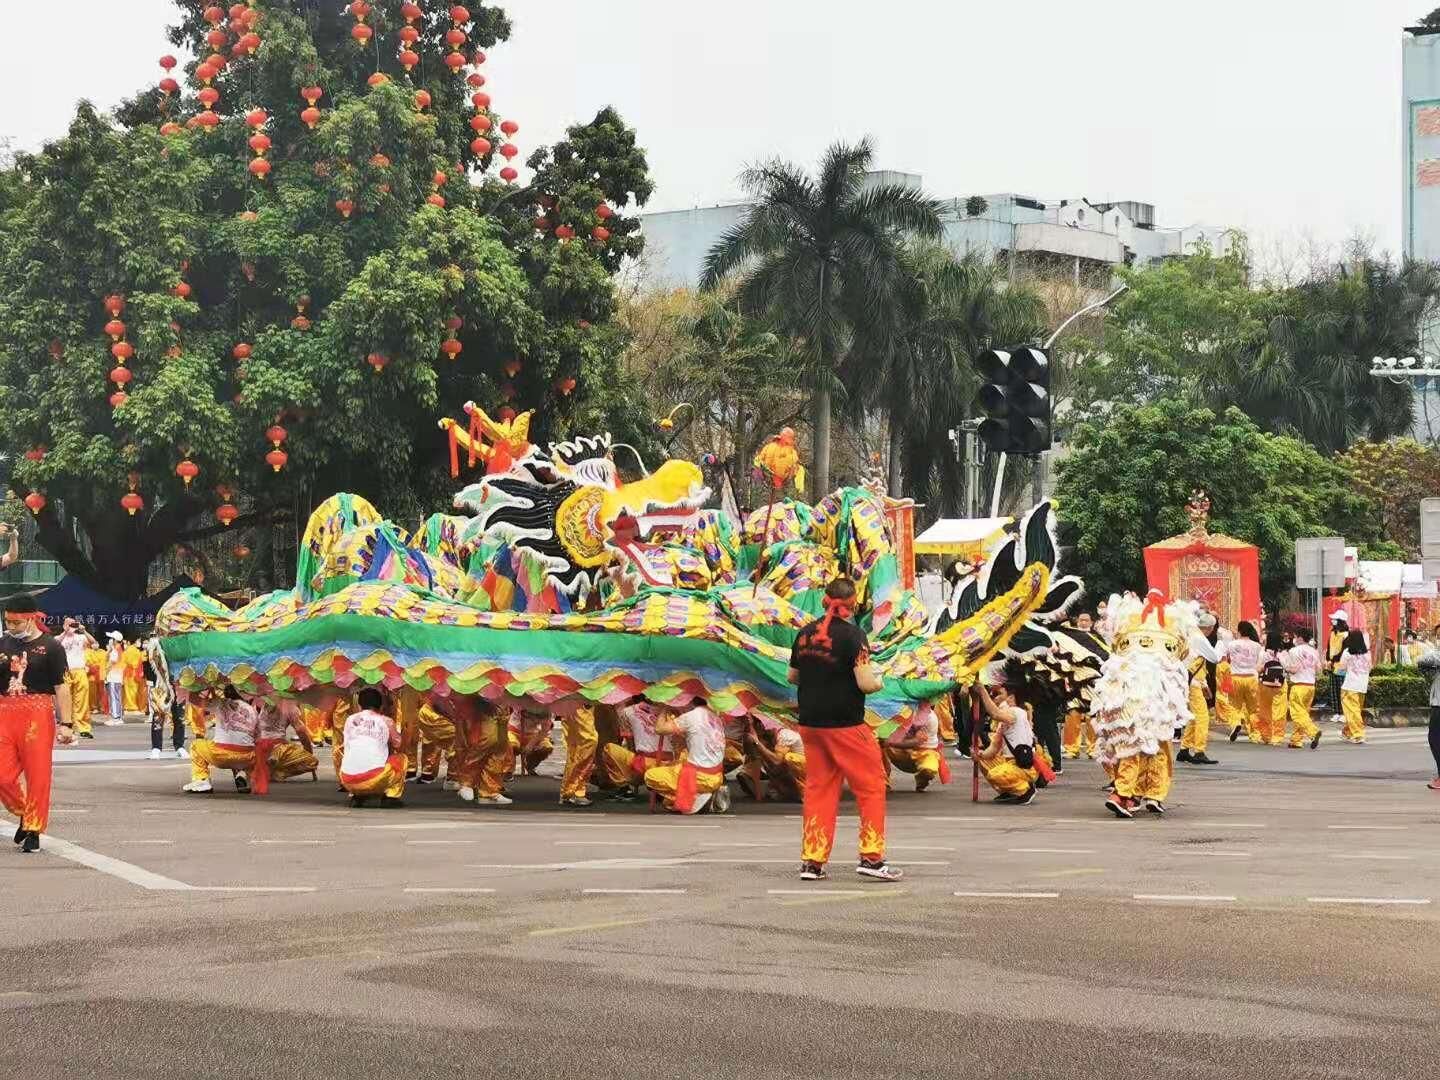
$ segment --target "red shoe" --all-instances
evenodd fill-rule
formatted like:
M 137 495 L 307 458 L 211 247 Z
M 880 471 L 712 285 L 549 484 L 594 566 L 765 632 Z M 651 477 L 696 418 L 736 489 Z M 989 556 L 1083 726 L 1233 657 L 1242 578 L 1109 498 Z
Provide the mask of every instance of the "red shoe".
M 1440 790 L 1440 778 L 1431 781 L 1427 786 L 1429 789 L 1436 790 Z
M 1133 811 L 1132 800 L 1112 793 L 1105 803 L 1106 808 L 1118 818 L 1128 819 L 1133 818 Z

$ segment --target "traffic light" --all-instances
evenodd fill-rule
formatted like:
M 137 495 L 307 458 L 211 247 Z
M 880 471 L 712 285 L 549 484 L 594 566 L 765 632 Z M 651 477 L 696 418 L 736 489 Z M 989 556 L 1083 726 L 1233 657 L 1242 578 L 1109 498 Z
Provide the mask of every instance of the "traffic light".
M 1047 354 L 1042 349 L 1026 346 L 1011 351 L 990 350 L 978 357 L 974 364 L 985 381 L 977 399 L 985 417 L 979 428 L 979 436 L 993 451 L 1017 455 L 1036 455 L 1050 449 L 1052 444 L 1050 382 L 1050 368 Z

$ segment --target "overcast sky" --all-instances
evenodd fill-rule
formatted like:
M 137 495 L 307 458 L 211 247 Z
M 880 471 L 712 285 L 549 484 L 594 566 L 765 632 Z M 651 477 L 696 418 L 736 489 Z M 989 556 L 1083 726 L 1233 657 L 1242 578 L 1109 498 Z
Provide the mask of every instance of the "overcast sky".
M 732 199 L 744 164 L 776 155 L 811 163 L 830 140 L 873 135 L 882 167 L 918 172 L 937 197 L 1012 190 L 1048 199 L 1079 196 L 1154 202 L 1162 225 L 1206 224 L 1244 227 L 1262 244 L 1341 243 L 1358 230 L 1394 250 L 1400 235 L 1400 30 L 1440 0 L 1094 0 L 1086 6 L 1055 0 L 613 0 L 509 0 L 516 36 L 495 51 L 488 67 L 497 110 L 521 123 L 523 150 L 612 103 L 638 131 L 658 184 L 651 208 L 669 209 Z M 176 9 L 172 0 L 123 0 L 123 18 L 114 0 L 66 0 L 63 17 L 27 20 L 24 36 L 11 38 L 0 66 L 0 131 L 27 149 L 61 133 L 81 95 L 106 106 L 163 75 L 154 61 L 168 49 L 162 30 Z

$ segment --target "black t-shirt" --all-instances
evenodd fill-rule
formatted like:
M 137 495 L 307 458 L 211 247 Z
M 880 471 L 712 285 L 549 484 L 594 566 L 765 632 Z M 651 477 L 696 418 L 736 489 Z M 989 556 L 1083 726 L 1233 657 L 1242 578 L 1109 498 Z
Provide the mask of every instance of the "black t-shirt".
M 819 622 L 812 622 L 801 631 L 792 649 L 790 664 L 798 673 L 799 725 L 807 727 L 842 728 L 865 723 L 865 696 L 857 684 L 854 669 L 868 653 L 868 639 L 856 624 L 836 618 L 829 623 L 829 644 L 815 640 Z
M 13 671 L 19 666 L 19 659 L 22 653 L 29 654 L 24 677 L 25 693 L 53 695 L 58 687 L 64 684 L 68 667 L 64 649 L 54 637 L 44 634 L 29 641 L 24 641 L 5 633 L 0 640 L 0 694 L 8 693 Z

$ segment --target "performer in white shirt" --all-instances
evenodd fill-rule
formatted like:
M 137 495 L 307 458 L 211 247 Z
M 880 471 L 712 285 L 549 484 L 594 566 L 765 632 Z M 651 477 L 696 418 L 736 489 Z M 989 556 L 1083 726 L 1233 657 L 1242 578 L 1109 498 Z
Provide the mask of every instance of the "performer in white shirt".
M 659 734 L 655 727 L 662 714 L 662 708 L 641 697 L 637 697 L 616 709 L 621 722 L 630 732 L 633 749 L 616 742 L 605 743 L 602 753 L 603 767 L 610 782 L 623 790 L 615 796 L 621 800 L 643 781 L 646 771 L 653 766 L 669 764 L 674 760 L 673 746 L 670 739 Z
M 713 801 L 713 811 L 722 813 L 729 809 L 729 796 L 724 780 L 725 735 L 723 725 L 717 716 L 702 703 L 697 703 L 693 708 L 678 715 L 660 717 L 655 724 L 656 734 L 678 736 L 684 740 L 685 749 L 679 762 L 653 766 L 644 773 L 644 784 L 662 798 L 666 808 L 682 814 L 698 813 Z
M 237 791 L 244 793 L 249 791 L 248 773 L 254 768 L 256 743 L 259 733 L 259 716 L 255 708 L 243 699 L 235 687 L 227 684 L 219 698 L 212 701 L 208 709 L 211 737 L 194 740 L 190 753 L 192 772 L 191 782 L 182 788 L 187 793 L 208 794 L 212 792 L 211 770 L 215 768 L 232 770 Z
M 407 767 L 406 756 L 400 752 L 402 738 L 394 719 L 382 712 L 384 697 L 381 691 L 373 687 L 366 687 L 356 696 L 359 710 L 347 717 L 344 728 L 344 748 L 339 777 L 340 784 L 349 794 L 351 807 L 363 807 L 371 796 L 380 794 L 382 807 L 402 807 Z
M 910 722 L 898 728 L 883 746 L 888 770 L 889 765 L 915 776 L 915 790 L 921 793 L 938 777 L 942 784 L 948 784 L 950 776 L 948 766 L 940 752 L 939 717 L 932 704 L 927 702 L 918 706 Z
M 91 714 L 93 705 L 91 701 L 87 649 L 99 649 L 98 641 L 73 617 L 65 619 L 62 633 L 57 638 L 65 652 L 67 664 L 66 684 L 70 693 L 72 704 L 71 714 L 74 734 L 81 738 L 93 738 Z
M 1301 748 L 1308 742 L 1311 749 L 1317 748 L 1323 734 L 1311 717 L 1317 676 L 1321 663 L 1320 656 L 1313 644 L 1314 633 L 1306 628 L 1296 632 L 1294 645 L 1284 655 L 1282 660 L 1289 679 L 1288 714 L 1292 730 L 1287 744 L 1292 748 Z

